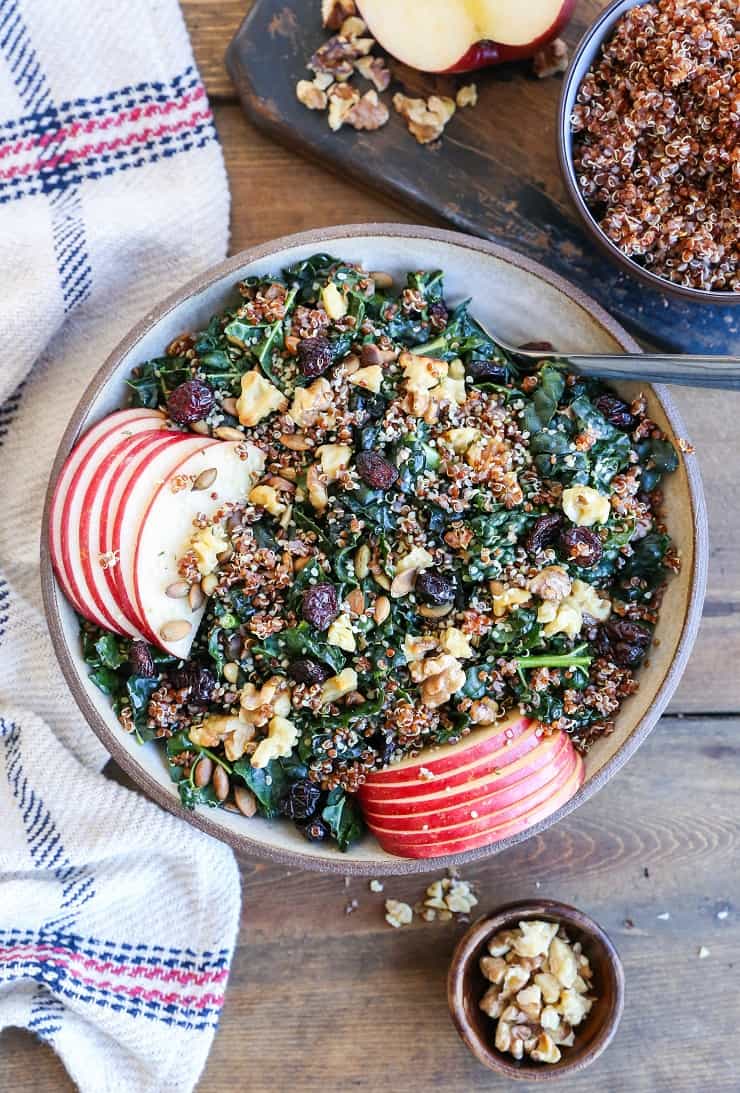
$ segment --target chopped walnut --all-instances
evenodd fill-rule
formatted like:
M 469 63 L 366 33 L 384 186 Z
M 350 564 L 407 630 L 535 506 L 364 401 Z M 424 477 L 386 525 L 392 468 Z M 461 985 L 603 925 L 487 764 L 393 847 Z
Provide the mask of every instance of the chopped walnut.
M 395 928 L 399 928 L 412 922 L 413 918 L 413 911 L 410 905 L 405 902 L 389 899 L 384 902 L 386 911 L 385 918 L 386 922 L 391 926 Z
M 459 661 L 448 653 L 435 657 L 427 657 L 423 660 L 412 663 L 408 668 L 414 682 L 421 683 L 421 699 L 424 705 L 435 708 L 444 704 L 465 684 L 466 674 Z
M 565 42 L 560 38 L 555 38 L 536 53 L 533 59 L 533 70 L 538 78 L 547 78 L 566 71 L 568 66 L 569 60 L 568 48 Z
M 582 952 L 580 943 L 571 944 L 559 923 L 534 920 L 519 922 L 517 928 L 498 932 L 488 942 L 488 954 L 480 959 L 480 970 L 490 985 L 479 1002 L 481 1010 L 497 1022 L 494 1039 L 494 1047 L 519 1059 L 526 1055 L 536 1062 L 553 1063 L 561 1058 L 559 1047 L 573 1045 L 575 1038 L 573 1029 L 583 1021 L 590 1011 L 595 1000 L 590 987 L 592 973 L 589 961 Z
M 477 85 L 473 83 L 459 88 L 457 92 L 455 101 L 458 108 L 474 107 L 477 103 L 478 99 Z
M 296 96 L 301 103 L 309 109 L 314 110 L 325 110 L 328 103 L 326 92 L 316 85 L 315 81 L 301 80 L 296 84 Z
M 334 131 L 338 131 L 348 119 L 353 109 L 360 101 L 360 92 L 346 83 L 333 84 L 328 93 L 328 101 L 329 105 L 328 120 L 329 127 Z
M 571 580 L 566 571 L 561 566 L 553 565 L 545 568 L 535 575 L 529 582 L 529 587 L 534 594 L 547 601 L 559 601 L 568 596 L 571 590 Z
M 357 11 L 355 0 L 321 0 L 321 16 L 323 26 L 331 30 L 338 31 L 346 19 L 355 15 Z
M 431 96 L 427 100 L 411 98 L 399 92 L 393 98 L 394 109 L 406 120 L 408 129 L 421 144 L 431 143 L 439 138 L 456 109 L 455 101 L 447 97 Z
M 391 78 L 391 74 L 383 59 L 372 55 L 368 55 L 357 59 L 354 63 L 357 71 L 366 79 L 373 83 L 375 89 L 379 92 L 387 91 Z
M 376 90 L 369 90 L 352 106 L 343 118 L 343 122 L 358 130 L 374 131 L 385 125 L 389 119 L 389 112 L 385 104 L 380 101 Z

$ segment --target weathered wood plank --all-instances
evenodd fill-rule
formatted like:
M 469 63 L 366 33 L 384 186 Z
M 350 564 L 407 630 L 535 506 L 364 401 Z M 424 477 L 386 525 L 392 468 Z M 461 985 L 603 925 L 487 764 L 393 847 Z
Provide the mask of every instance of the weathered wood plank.
M 504 901 L 541 895 L 573 903 L 591 913 L 609 931 L 625 961 L 628 1006 L 616 1041 L 593 1069 L 569 1083 L 575 1093 L 591 1093 L 596 1088 L 627 1093 L 693 1093 L 709 1086 L 721 1093 L 737 1090 L 737 1076 L 726 1059 L 740 1015 L 740 995 L 731 989 L 732 970 L 740 959 L 740 881 L 736 867 L 740 841 L 737 819 L 737 765 L 740 760 L 740 721 L 665 718 L 633 762 L 597 797 L 557 827 L 464 873 L 478 885 L 481 914 Z M 387 1088 L 446 1093 L 489 1089 L 492 1080 L 460 1043 L 447 1015 L 444 980 L 452 948 L 464 924 L 420 924 L 395 932 L 383 922 L 382 905 L 386 896 L 416 902 L 426 885 L 422 879 L 388 879 L 384 894 L 372 894 L 363 880 L 352 881 L 243 862 L 244 906 L 239 943 L 218 1035 L 199 1089 L 200 1093 L 230 1093 L 237 1081 L 256 1093 L 301 1089 L 301 1093 L 330 1093 Z M 64 1093 L 71 1088 L 54 1057 L 25 1034 L 10 1032 L 0 1037 L 0 1087 L 20 1093 Z M 711 956 L 699 962 L 699 945 L 708 946 Z M 360 906 L 349 916 L 344 911 L 351 898 Z

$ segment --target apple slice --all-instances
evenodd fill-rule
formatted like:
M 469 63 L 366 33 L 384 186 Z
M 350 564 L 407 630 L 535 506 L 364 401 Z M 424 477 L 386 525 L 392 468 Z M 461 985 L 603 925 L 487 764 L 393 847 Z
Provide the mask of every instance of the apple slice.
M 531 57 L 558 34 L 570 18 L 575 6 L 574 0 L 434 0 L 358 0 L 358 6 L 371 34 L 386 51 L 404 64 L 427 72 L 466 72 L 507 61 Z
M 195 517 L 204 517 L 208 522 L 218 519 L 224 508 L 244 500 L 253 484 L 264 468 L 264 452 L 249 442 L 219 442 L 212 446 L 201 446 L 168 469 L 156 460 L 134 482 L 117 515 L 113 547 L 119 551 L 118 587 L 124 589 L 145 634 L 165 651 L 182 658 L 187 657 L 204 609 L 192 610 L 187 598 L 171 598 L 165 593 L 168 586 L 180 579 L 178 566 L 193 536 Z M 194 482 L 206 471 L 216 471 L 212 485 L 205 489 L 183 488 L 182 482 Z M 175 639 L 164 634 L 166 623 L 187 622 L 190 627 L 185 636 Z
M 361 802 L 371 807 L 402 797 L 408 800 L 425 797 L 439 792 L 456 795 L 483 779 L 504 785 L 511 766 L 538 746 L 544 732 L 538 722 L 530 722 L 527 727 L 511 740 L 505 740 L 503 746 L 471 764 L 459 767 L 453 771 L 436 774 L 427 768 L 422 768 L 423 777 L 418 777 L 412 781 L 386 784 L 376 778 L 381 772 L 371 773 L 357 794 Z
M 79 553 L 70 540 L 75 537 L 82 500 L 89 477 L 93 474 L 99 460 L 122 439 L 137 432 L 161 430 L 167 426 L 165 416 L 158 411 L 139 408 L 115 412 L 92 426 L 73 448 L 64 464 L 57 480 L 50 508 L 49 523 L 49 543 L 52 566 L 66 597 L 79 613 L 101 626 L 109 626 L 108 620 L 94 609 L 85 580 L 81 575 Z
M 374 833 L 401 840 L 433 842 L 486 829 L 491 825 L 506 822 L 519 816 L 548 797 L 558 786 L 559 782 L 567 778 L 575 767 L 575 752 L 571 744 L 564 756 L 544 763 L 545 779 L 535 778 L 535 770 L 515 785 L 513 794 L 508 790 L 492 792 L 489 809 L 483 800 L 475 803 L 475 807 L 466 804 L 448 811 L 442 810 L 420 816 L 403 816 L 396 819 L 384 818 L 380 824 L 368 819 L 368 825 Z
M 375 801 L 362 798 L 361 803 L 367 822 L 379 822 L 388 827 L 402 826 L 404 818 L 423 816 L 427 821 L 430 816 L 452 818 L 453 810 L 464 808 L 478 810 L 478 806 L 512 801 L 523 794 L 522 782 L 528 781 L 532 788 L 547 781 L 550 765 L 556 766 L 560 762 L 572 759 L 565 734 L 554 734 L 541 739 L 536 748 L 507 766 L 497 776 L 491 773 L 458 789 L 448 787 L 438 788 L 424 796 L 408 796 L 399 794 L 398 798 Z
M 152 498 L 164 482 L 168 480 L 185 460 L 198 452 L 217 446 L 219 441 L 181 433 L 178 440 L 132 457 L 115 477 L 103 502 L 103 510 L 108 512 L 107 519 L 102 520 L 100 529 L 102 552 L 115 558 L 115 564 L 105 570 L 106 579 L 110 582 L 113 594 L 130 623 L 140 631 L 148 642 L 159 644 L 157 638 L 147 627 L 137 607 L 131 567 L 143 517 Z
M 172 437 L 181 437 L 186 434 L 149 431 L 130 436 L 123 440 L 99 462 L 83 498 L 79 526 L 79 553 L 84 574 L 96 610 L 108 620 L 107 627 L 136 639 L 143 637 L 140 631 L 124 614 L 114 594 L 115 582 L 106 578 L 106 572 L 109 566 L 116 563 L 101 548 L 101 524 L 109 519 L 110 511 L 104 507 L 111 485 L 135 459 L 139 463 L 170 443 Z
M 420 841 L 409 845 L 402 845 L 392 838 L 385 839 L 376 835 L 381 846 L 388 853 L 407 858 L 424 859 L 459 853 L 493 845 L 501 840 L 526 830 L 550 816 L 566 803 L 577 791 L 583 783 L 584 775 L 583 761 L 578 754 L 576 766 L 569 776 L 545 801 L 513 820 L 493 825 L 489 828 L 437 843 Z
M 430 771 L 436 776 L 457 770 L 461 767 L 483 758 L 514 740 L 530 725 L 530 720 L 515 712 L 503 720 L 477 729 L 456 743 L 426 749 L 417 756 L 403 760 L 371 775 L 367 784 L 382 786 L 405 782 L 411 782 L 424 777 L 424 771 Z

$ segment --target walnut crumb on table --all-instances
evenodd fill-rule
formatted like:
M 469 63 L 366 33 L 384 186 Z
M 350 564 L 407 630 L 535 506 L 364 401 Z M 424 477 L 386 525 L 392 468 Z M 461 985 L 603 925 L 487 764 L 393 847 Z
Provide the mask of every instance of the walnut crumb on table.
M 566 71 L 569 63 L 569 56 L 567 44 L 561 38 L 555 38 L 536 53 L 533 59 L 533 70 L 538 78 L 547 78 Z

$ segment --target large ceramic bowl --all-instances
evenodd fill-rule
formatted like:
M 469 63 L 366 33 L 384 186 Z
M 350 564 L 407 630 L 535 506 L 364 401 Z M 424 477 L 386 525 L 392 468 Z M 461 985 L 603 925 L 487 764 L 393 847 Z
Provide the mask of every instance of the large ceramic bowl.
M 235 283 L 248 274 L 272 272 L 321 250 L 399 275 L 412 268 L 442 268 L 445 272 L 447 297 L 454 302 L 473 295 L 474 310 L 484 323 L 512 343 L 546 339 L 563 351 L 604 352 L 635 351 L 638 347 L 621 327 L 591 299 L 540 266 L 503 248 L 464 235 L 424 228 L 392 225 L 360 225 L 315 231 L 285 238 L 246 251 L 200 277 L 151 311 L 110 356 L 85 391 L 62 440 L 52 475 L 52 484 L 77 436 L 106 414 L 127 403 L 126 379 L 133 367 L 158 354 L 178 333 L 199 328 L 230 299 Z M 389 856 L 369 837 L 347 854 L 305 841 L 292 825 L 203 808 L 190 813 L 182 809 L 160 750 L 154 743 L 142 746 L 122 731 L 105 697 L 90 683 L 80 649 L 75 614 L 63 597 L 52 574 L 45 534 L 42 538 L 42 578 L 48 622 L 59 661 L 84 717 L 116 761 L 144 791 L 166 808 L 244 853 L 261 855 L 296 866 L 340 873 L 372 874 L 422 872 L 489 855 L 525 839 L 569 814 L 610 780 L 650 732 L 676 688 L 694 642 L 703 599 L 707 559 L 706 516 L 700 479 L 694 462 L 682 464 L 665 485 L 667 526 L 683 557 L 681 572 L 669 582 L 657 633 L 660 641 L 640 675 L 640 690 L 624 703 L 613 734 L 598 741 L 587 756 L 585 784 L 566 805 L 542 823 L 490 847 L 450 857 L 413 861 Z M 630 396 L 645 388 L 651 415 L 672 438 L 686 435 L 680 418 L 665 389 L 626 383 L 619 391 Z

